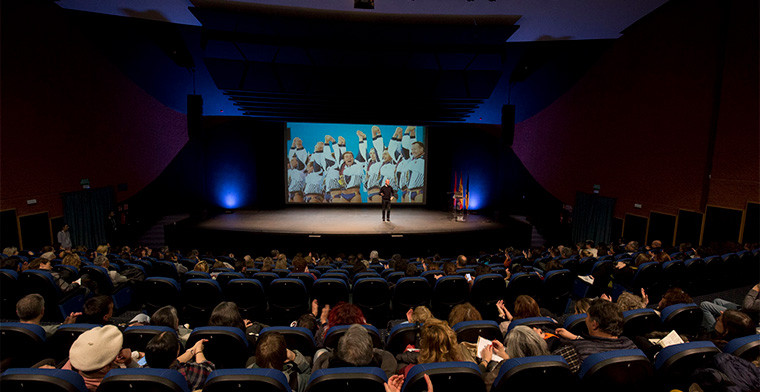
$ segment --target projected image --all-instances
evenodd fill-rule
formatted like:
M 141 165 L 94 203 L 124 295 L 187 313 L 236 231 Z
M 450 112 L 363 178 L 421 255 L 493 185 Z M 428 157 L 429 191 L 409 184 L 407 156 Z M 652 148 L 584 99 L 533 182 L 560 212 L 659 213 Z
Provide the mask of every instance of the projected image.
M 381 203 L 380 188 L 388 180 L 395 193 L 394 203 L 425 203 L 426 173 L 424 128 L 418 126 L 297 123 L 288 123 L 286 136 L 287 199 L 287 203 Z

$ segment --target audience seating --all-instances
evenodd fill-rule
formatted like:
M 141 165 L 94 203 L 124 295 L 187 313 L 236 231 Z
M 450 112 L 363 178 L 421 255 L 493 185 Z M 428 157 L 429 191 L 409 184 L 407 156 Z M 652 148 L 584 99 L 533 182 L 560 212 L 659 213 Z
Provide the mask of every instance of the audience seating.
M 429 286 L 432 287 L 434 286 L 436 281 L 435 276 L 438 275 L 444 276 L 444 272 L 441 270 L 430 270 L 426 271 L 423 271 L 420 275 L 420 277 L 427 279 Z
M 494 381 L 491 390 L 493 392 L 532 391 L 548 392 L 563 391 L 574 391 L 578 380 L 570 369 L 567 363 L 563 357 L 554 355 L 547 355 L 509 359 L 502 363 L 497 377 Z
M 569 316 L 565 319 L 563 327 L 570 332 L 576 335 L 588 335 L 588 328 L 585 322 L 587 316 L 586 312 L 581 314 L 575 314 Z
M 702 311 L 697 304 L 680 304 L 670 305 L 661 311 L 661 319 L 664 329 L 668 331 L 675 330 L 679 333 L 689 336 L 693 336 L 698 333 L 703 315 Z
M 92 281 L 97 285 L 96 292 L 98 294 L 110 296 L 114 303 L 115 311 L 126 307 L 130 305 L 133 291 L 128 282 L 118 284 L 114 285 L 110 277 L 107 269 L 99 266 L 91 265 L 82 267 L 80 272 L 82 275 L 87 274 Z
M 39 325 L 16 322 L 9 322 L 7 323 L 0 323 L 0 370 L 15 367 L 28 367 L 34 364 L 46 356 L 46 334 L 43 328 Z
M 267 292 L 267 297 L 269 305 L 269 315 L 275 325 L 286 325 L 309 311 L 309 295 L 302 281 L 298 279 L 281 278 L 272 281 Z
M 214 363 L 217 369 L 238 368 L 244 368 L 249 355 L 248 342 L 243 331 L 236 327 L 230 327 L 211 326 L 195 328 L 190 335 L 187 342 L 186 347 L 192 347 L 199 339 L 209 339 L 204 345 L 204 353 L 206 358 L 210 361 Z
M 466 321 L 455 324 L 452 328 L 456 334 L 458 342 L 464 342 L 477 343 L 479 336 L 489 341 L 496 340 L 502 341 L 504 337 L 497 323 L 491 320 L 478 320 L 476 321 Z
M 461 391 L 476 392 L 486 392 L 486 387 L 479 369 L 475 363 L 471 362 L 439 362 L 439 363 L 417 364 L 409 370 L 401 390 L 406 392 L 427 390 L 427 385 L 423 375 L 427 374 L 434 386 L 435 392 L 457 392 Z
M 175 280 L 179 280 L 179 275 L 177 271 L 177 267 L 173 263 L 166 261 L 156 261 L 152 263 L 152 276 L 159 277 L 163 277 L 170 278 Z
M 203 390 L 205 392 L 245 392 L 249 391 L 266 392 L 291 392 L 291 389 L 283 372 L 274 369 L 258 368 L 253 369 L 223 369 L 213 371 L 208 377 Z
M 662 281 L 666 283 L 671 287 L 684 287 L 683 284 L 685 283 L 687 271 L 686 267 L 683 261 L 678 259 L 674 260 L 667 261 L 662 264 Z
M 649 293 L 650 297 L 656 294 L 651 291 L 656 287 L 659 288 L 661 279 L 661 268 L 660 263 L 654 261 L 641 264 L 638 268 L 633 278 L 632 287 L 635 291 L 639 290 L 643 288 Z
M 191 321 L 191 324 L 202 324 L 206 322 L 212 310 L 221 301 L 222 295 L 220 286 L 214 279 L 188 279 L 182 286 L 181 294 L 183 305 L 183 317 Z
M 343 281 L 347 286 L 350 285 L 351 280 L 350 279 L 348 274 L 344 272 L 336 272 L 336 270 L 332 270 L 327 272 L 320 275 L 320 278 L 329 279 L 339 279 Z
M 110 371 L 106 374 L 98 388 L 98 392 L 132 392 L 139 391 L 162 392 L 190 392 L 185 377 L 177 371 L 172 369 L 130 368 L 117 368 Z
M 216 275 L 216 280 L 220 285 L 223 292 L 228 282 L 234 279 L 240 279 L 245 278 L 243 274 L 239 272 L 223 272 Z
M 518 325 L 523 325 L 531 327 L 544 328 L 556 328 L 557 324 L 556 321 L 549 317 L 531 317 L 529 318 L 515 319 L 511 321 L 508 328 L 508 332 Z
M 287 347 L 292 350 L 297 350 L 306 357 L 312 357 L 316 351 L 314 338 L 312 332 L 306 328 L 294 327 L 277 326 L 275 327 L 268 327 L 261 330 L 259 334 L 259 339 L 269 333 L 278 332 L 285 338 Z
M 324 347 L 333 349 L 337 348 L 339 339 L 341 338 L 350 327 L 350 325 L 342 325 L 338 326 L 335 326 L 328 329 L 325 335 L 324 342 Z M 378 329 L 371 325 L 362 325 L 367 331 L 371 338 L 374 348 L 384 349 L 384 343 L 381 338 Z
M 21 273 L 18 281 L 19 297 L 20 298 L 28 294 L 35 293 L 42 295 L 45 300 L 45 312 L 43 320 L 54 321 L 62 321 L 72 312 L 81 311 L 83 305 L 85 300 L 82 290 L 75 289 L 64 295 L 54 280 L 53 276 L 47 271 L 41 270 L 28 270 Z M 12 308 L 15 309 L 15 303 Z
M 705 267 L 705 279 L 703 283 L 707 286 L 713 288 L 717 289 L 721 289 L 724 282 L 723 276 L 724 274 L 724 261 L 719 255 L 704 257 Z
M 447 319 L 452 308 L 457 305 L 468 302 L 470 294 L 470 287 L 468 282 L 463 276 L 457 275 L 445 276 L 438 279 L 433 288 L 431 310 L 436 317 L 443 320 Z
M 431 295 L 431 290 L 426 279 L 418 277 L 408 277 L 399 280 L 393 290 L 392 299 L 392 313 L 394 318 L 405 318 L 405 315 L 408 310 L 417 306 L 429 306 Z
M 0 375 L 0 389 L 4 392 L 88 392 L 83 379 L 77 372 L 71 370 L 51 369 L 25 368 L 15 368 L 7 370 Z
M 384 384 L 387 380 L 387 376 L 382 369 L 373 367 L 345 367 L 343 368 L 334 368 L 324 369 L 313 372 L 307 385 L 306 391 L 313 392 L 359 391 L 366 392 L 385 392 Z
M 340 302 L 349 302 L 349 288 L 347 282 L 339 278 L 327 278 L 323 276 L 315 281 L 310 294 L 312 299 L 316 299 L 321 309 L 325 305 L 329 305 L 333 307 Z
M 66 282 L 71 283 L 79 278 L 79 269 L 76 267 L 71 265 L 57 264 L 52 267 L 53 271 L 58 273 Z
M 727 343 L 722 352 L 733 354 L 749 361 L 752 361 L 756 359 L 760 356 L 760 334 L 757 334 L 733 339 Z
M 506 294 L 503 302 L 508 309 L 513 310 L 513 306 L 516 298 L 520 295 L 527 295 L 538 299 L 541 289 L 542 281 L 538 274 L 531 272 L 530 273 L 523 272 L 512 275 L 506 290 Z
M 578 375 L 581 380 L 583 390 L 600 391 L 645 391 L 653 386 L 653 370 L 651 362 L 641 350 L 634 349 L 616 350 L 591 355 L 583 361 Z
M 695 369 L 705 366 L 712 357 L 721 351 L 711 342 L 707 341 L 697 341 L 668 346 L 662 349 L 655 358 L 654 365 L 660 380 L 666 387 L 673 388 L 688 389 L 690 376 Z
M 602 258 L 598 259 L 593 257 L 588 257 L 577 260 L 576 274 L 581 275 L 590 275 L 592 270 L 598 261 L 603 261 L 607 260 Z M 572 261 L 569 261 L 575 259 L 565 259 L 560 263 L 566 268 L 572 270 Z M 566 263 L 571 263 L 570 266 Z
M 74 341 L 84 332 L 95 327 L 99 327 L 99 324 L 92 324 L 77 323 L 73 324 L 63 324 L 58 327 L 53 334 L 47 341 L 48 351 L 51 357 L 58 362 L 68 358 L 70 348 Z
M 253 279 L 255 279 L 259 281 L 263 287 L 265 292 L 267 291 L 269 286 L 274 279 L 279 279 L 279 275 L 275 273 L 271 272 L 258 272 L 253 275 Z
M 165 277 L 148 277 L 142 286 L 142 292 L 145 306 L 147 311 L 151 314 L 161 307 L 169 305 L 176 306 L 180 301 L 180 286 L 176 279 Z
M 362 272 L 355 274 L 352 278 L 352 283 L 354 283 L 360 279 L 365 278 L 381 278 L 380 274 L 377 273 L 373 271 L 369 272 Z
M 234 279 L 228 282 L 225 288 L 224 293 L 225 299 L 236 303 L 243 317 L 251 320 L 264 319 L 267 307 L 267 303 L 264 289 L 261 283 L 257 279 Z
M 146 326 L 131 326 L 125 329 L 123 333 L 123 338 L 124 340 L 123 347 L 129 348 L 133 351 L 137 351 L 144 352 L 147 345 L 152 338 L 166 332 L 177 334 L 177 332 L 172 328 L 164 326 L 152 326 L 148 325 Z
M 562 269 L 560 270 L 554 270 L 547 272 L 544 278 L 541 298 L 543 306 L 555 313 L 560 314 L 564 313 L 567 302 L 571 292 L 572 286 L 575 276 L 569 269 Z
M 389 273 L 385 278 L 387 282 L 394 284 L 395 284 L 401 279 L 405 277 L 405 272 L 401 271 L 397 271 L 395 272 Z
M 3 318 L 14 319 L 16 316 L 15 311 L 15 307 L 19 297 L 18 276 L 18 272 L 8 269 L 0 269 L 0 314 Z
M 293 272 L 295 273 L 290 273 L 286 276 L 287 278 L 298 279 L 303 283 L 307 291 L 310 292 L 313 285 L 316 280 L 315 276 L 310 273 L 301 272 L 297 273 Z
M 182 277 L 182 283 L 190 279 L 211 279 L 211 275 L 209 273 L 200 271 L 191 271 L 193 270 L 186 272 Z
M 623 312 L 624 321 L 623 328 L 623 335 L 631 338 L 637 336 L 642 336 L 646 334 L 660 329 L 661 325 L 661 321 L 660 317 L 655 310 L 647 308 L 642 309 L 635 309 Z
M 484 319 L 495 319 L 498 315 L 498 311 L 496 307 L 496 303 L 505 297 L 506 291 L 506 285 L 503 277 L 498 274 L 486 274 L 476 277 L 472 285 L 470 293 L 471 304 L 479 311 Z
M 389 317 L 391 297 L 389 288 L 387 282 L 378 276 L 361 278 L 355 281 L 352 291 L 352 302 L 361 309 L 365 317 L 370 324 L 377 325 L 384 325 Z
M 419 348 L 420 340 L 421 325 L 414 323 L 402 323 L 395 326 L 390 330 L 386 344 L 386 350 L 395 355 L 402 353 L 409 344 Z

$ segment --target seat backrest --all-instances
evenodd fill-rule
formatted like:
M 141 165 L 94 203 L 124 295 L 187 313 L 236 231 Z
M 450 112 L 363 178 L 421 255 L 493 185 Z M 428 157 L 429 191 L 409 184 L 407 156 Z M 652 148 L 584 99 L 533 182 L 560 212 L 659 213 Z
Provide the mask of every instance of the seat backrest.
M 576 314 L 568 316 L 565 320 L 563 327 L 572 333 L 576 335 L 588 334 L 588 329 L 584 319 L 588 318 L 586 313 L 581 314 Z
M 99 327 L 101 325 L 95 324 L 74 323 L 76 324 L 63 324 L 58 327 L 53 334 L 47 341 L 49 352 L 55 360 L 60 361 L 68 357 L 70 348 L 76 339 L 84 332 L 95 327 Z
M 396 283 L 401 279 L 405 277 L 405 272 L 399 271 L 394 271 L 386 276 L 385 278 L 388 282 L 392 283 Z
M 757 334 L 733 339 L 727 343 L 723 350 L 723 352 L 729 353 L 740 357 L 750 361 L 757 359 L 760 354 L 760 334 Z
M 508 359 L 501 364 L 498 375 L 494 381 L 491 390 L 495 392 L 526 391 L 572 391 L 577 383 L 577 379 L 563 357 L 555 355 L 538 356 Z
M 133 351 L 137 351 L 144 352 L 149 341 L 154 337 L 166 332 L 177 334 L 177 332 L 172 328 L 164 326 L 154 326 L 149 325 L 145 326 L 132 326 L 125 329 L 123 333 L 124 340 L 123 347 L 131 349 Z
M 215 364 L 216 368 L 220 369 L 233 368 L 244 368 L 249 355 L 248 342 L 242 330 L 236 327 L 208 326 L 210 327 L 203 327 L 195 328 L 188 339 L 186 346 L 190 347 L 201 339 L 209 339 L 204 345 L 204 353 L 207 359 Z
M 347 283 L 343 279 L 337 278 L 327 278 L 323 276 L 315 281 L 311 291 L 311 298 L 316 299 L 321 307 L 328 304 L 332 307 L 339 302 L 348 302 L 349 298 L 349 289 Z
M 436 281 L 435 276 L 438 275 L 444 275 L 444 272 L 441 270 L 430 270 L 426 271 L 423 271 L 420 275 L 420 277 L 427 279 L 430 286 L 430 288 L 434 286 Z
M 88 392 L 83 379 L 76 371 L 69 370 L 55 369 L 25 368 L 13 368 L 7 370 L 0 375 L 0 390 L 11 392 Z
M 409 344 L 419 348 L 420 341 L 421 325 L 414 323 L 403 323 L 395 326 L 390 330 L 386 344 L 386 350 L 395 355 L 402 353 Z
M 283 335 L 285 339 L 287 347 L 292 350 L 297 350 L 306 356 L 313 356 L 316 350 L 314 337 L 311 331 L 305 328 L 297 327 L 276 326 L 274 327 L 267 327 L 261 330 L 258 337 L 260 338 L 269 333 L 277 332 Z
M 252 320 L 256 320 L 262 318 L 265 312 L 267 304 L 264 289 L 261 283 L 257 279 L 234 279 L 229 281 L 224 289 L 224 294 L 227 299 L 237 304 L 243 317 Z
M 374 325 L 382 325 L 387 322 L 389 316 L 391 297 L 391 293 L 387 282 L 378 276 L 374 277 L 367 277 L 359 279 L 354 283 L 352 290 L 352 302 L 361 309 L 368 322 Z
M 642 336 L 648 333 L 658 330 L 661 325 L 661 321 L 659 316 L 654 309 L 644 308 L 642 309 L 634 309 L 623 312 L 623 335 L 629 337 Z
M 698 333 L 703 315 L 701 310 L 698 305 L 692 303 L 690 304 L 676 304 L 668 306 L 661 311 L 661 320 L 663 325 L 666 330 L 675 330 L 683 334 L 690 335 L 694 335 Z
M 239 392 L 246 391 L 269 392 L 290 392 L 291 390 L 287 379 L 282 371 L 264 368 L 257 368 L 253 369 L 222 369 L 213 371 L 209 375 L 203 388 L 203 392 Z
M 44 357 L 45 353 L 44 350 L 46 339 L 46 334 L 43 328 L 39 325 L 16 322 L 8 322 L 6 323 L 0 323 L 0 357 L 3 361 L 3 365 L 7 367 L 29 367 Z
M 435 392 L 459 391 L 482 392 L 486 392 L 486 387 L 479 369 L 473 362 L 439 362 L 437 363 L 419 364 L 414 366 L 409 370 L 402 387 L 402 391 L 415 391 L 426 390 L 426 382 L 423 375 L 427 374 L 435 388 Z
M 324 340 L 324 346 L 333 349 L 337 348 L 339 339 L 341 338 L 350 327 L 350 325 L 342 325 L 329 328 L 326 332 Z M 373 343 L 373 347 L 382 349 L 384 348 L 384 344 L 376 327 L 369 325 L 362 325 L 367 331 Z
M 111 370 L 106 374 L 98 388 L 98 392 L 132 392 L 137 390 L 141 390 L 155 392 L 189 392 L 188 386 L 185 377 L 176 370 L 170 369 L 138 368 L 119 368 Z
M 407 312 L 409 308 L 413 308 L 419 306 L 429 306 L 432 291 L 426 279 L 418 277 L 401 278 L 396 284 L 393 290 L 392 297 L 393 308 L 394 317 L 401 317 Z
M 644 390 L 653 384 L 653 371 L 651 363 L 644 353 L 637 349 L 628 349 L 626 350 L 614 350 L 590 355 L 582 362 L 579 376 L 585 388 L 592 390 L 621 390 L 631 391 L 636 390 Z
M 172 263 L 167 261 L 156 261 L 153 262 L 152 276 L 160 276 L 174 279 L 179 281 L 179 277 L 176 266 Z
M 289 273 L 286 278 L 300 279 L 305 286 L 308 293 L 312 287 L 315 280 L 315 276 L 310 273 L 300 272 L 296 273 Z
M 189 279 L 211 279 L 211 275 L 209 273 L 200 271 L 192 271 L 192 270 L 187 272 L 182 275 L 182 281 L 185 281 Z
M 657 355 L 654 362 L 654 366 L 661 378 L 666 379 L 669 385 L 684 385 L 688 386 L 688 380 L 694 370 L 705 366 L 711 358 L 721 351 L 711 342 L 707 341 L 697 341 L 679 344 L 676 344 L 663 348 Z
M 257 280 L 262 284 L 265 291 L 265 293 L 268 288 L 270 283 L 274 280 L 279 278 L 279 275 L 275 273 L 271 272 L 259 272 L 255 274 L 254 273 L 253 278 Z
M 228 282 L 231 280 L 236 279 L 244 278 L 243 274 L 239 272 L 223 272 L 219 274 L 218 274 L 216 278 L 216 280 L 220 285 L 223 290 Z
M 468 282 L 463 275 L 453 275 L 451 276 L 445 276 L 438 279 L 433 289 L 432 300 L 432 309 L 433 314 L 440 319 L 447 319 L 452 308 L 455 306 L 469 301 L 470 287 Z
M 456 332 L 458 342 L 464 342 L 477 343 L 479 336 L 489 341 L 496 340 L 502 341 L 504 337 L 497 323 L 491 320 L 477 320 L 475 321 L 466 321 L 455 324 L 452 328 Z
M 281 278 L 273 280 L 270 285 L 267 294 L 270 315 L 275 323 L 279 322 L 283 324 L 296 319 L 302 314 L 306 313 L 308 310 L 309 297 L 304 284 L 301 280 L 289 278 Z
M 536 327 L 540 328 L 543 327 L 552 328 L 556 326 L 556 321 L 549 317 L 531 317 L 529 318 L 515 319 L 511 321 L 508 328 L 508 332 L 518 325 L 523 325 L 531 327 Z
M 373 367 L 344 367 L 342 368 L 335 368 L 323 369 L 313 372 L 307 385 L 306 390 L 310 392 L 358 391 L 367 392 L 385 392 L 384 384 L 387 380 L 387 376 L 382 369 Z

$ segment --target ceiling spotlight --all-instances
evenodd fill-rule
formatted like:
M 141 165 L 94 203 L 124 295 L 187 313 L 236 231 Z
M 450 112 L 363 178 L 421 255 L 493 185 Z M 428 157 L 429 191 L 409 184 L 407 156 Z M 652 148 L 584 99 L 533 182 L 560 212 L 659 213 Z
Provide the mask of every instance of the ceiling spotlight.
M 374 0 L 354 0 L 354 8 L 359 9 L 374 9 Z

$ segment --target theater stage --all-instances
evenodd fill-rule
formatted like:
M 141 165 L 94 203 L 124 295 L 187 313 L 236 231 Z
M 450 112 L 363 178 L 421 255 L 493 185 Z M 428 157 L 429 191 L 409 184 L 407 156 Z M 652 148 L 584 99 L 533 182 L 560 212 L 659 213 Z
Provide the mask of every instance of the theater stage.
M 451 213 L 415 207 L 394 206 L 390 222 L 382 222 L 380 206 L 313 208 L 299 206 L 273 211 L 237 211 L 194 222 L 185 222 L 173 228 L 174 233 L 166 232 L 173 246 L 202 248 L 218 252 L 234 251 L 264 254 L 274 248 L 288 252 L 327 252 L 331 254 L 342 252 L 361 252 L 366 254 L 372 249 L 395 253 L 400 252 L 417 254 L 476 252 L 480 250 L 491 251 L 509 244 L 530 243 L 531 226 L 508 218 L 507 222 L 500 222 L 485 216 L 469 214 L 464 222 L 456 221 Z

